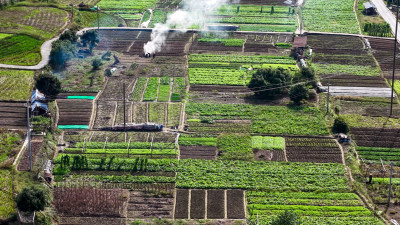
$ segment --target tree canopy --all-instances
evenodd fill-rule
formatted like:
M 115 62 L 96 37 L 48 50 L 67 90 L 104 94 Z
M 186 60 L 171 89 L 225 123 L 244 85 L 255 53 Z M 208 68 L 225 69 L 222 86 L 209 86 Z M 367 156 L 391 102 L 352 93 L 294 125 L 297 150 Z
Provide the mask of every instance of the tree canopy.
M 93 49 L 99 41 L 98 31 L 96 30 L 89 30 L 85 32 L 84 32 L 82 36 L 80 38 L 84 47 L 89 46 L 89 49 L 91 53 Z
M 60 81 L 56 77 L 49 73 L 41 73 L 43 74 L 39 74 L 39 76 L 35 78 L 35 87 L 46 96 L 55 96 L 59 94 L 61 90 L 61 85 Z
M 17 204 L 18 208 L 22 211 L 29 212 L 36 211 L 40 211 L 50 204 L 51 198 L 49 190 L 47 189 L 42 185 L 35 185 L 24 188 L 18 195 L 17 198 Z
M 287 69 L 279 68 L 274 69 L 270 68 L 267 68 L 265 69 L 260 69 L 256 71 L 253 75 L 248 87 L 252 89 L 257 97 L 266 98 L 277 96 L 283 94 L 287 91 L 287 87 L 284 87 L 291 81 L 291 77 Z
M 76 46 L 72 44 L 69 40 L 58 40 L 54 42 L 53 41 L 52 48 L 50 55 L 50 65 L 54 68 L 58 68 L 65 65 L 65 62 L 72 58 L 75 54 L 76 54 L 77 50 Z

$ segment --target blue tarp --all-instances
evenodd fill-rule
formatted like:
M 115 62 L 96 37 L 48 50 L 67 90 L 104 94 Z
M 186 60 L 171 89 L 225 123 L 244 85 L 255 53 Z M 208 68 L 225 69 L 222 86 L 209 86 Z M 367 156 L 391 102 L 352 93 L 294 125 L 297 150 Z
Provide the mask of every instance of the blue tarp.
M 38 100 L 39 101 L 45 101 L 46 99 L 44 95 L 36 89 L 32 92 L 31 98 L 31 102 L 34 102 Z
M 39 107 L 47 111 L 48 111 L 48 107 L 47 104 L 40 102 L 36 101 L 32 103 L 32 104 L 31 110 L 33 111 L 37 108 L 35 107 Z

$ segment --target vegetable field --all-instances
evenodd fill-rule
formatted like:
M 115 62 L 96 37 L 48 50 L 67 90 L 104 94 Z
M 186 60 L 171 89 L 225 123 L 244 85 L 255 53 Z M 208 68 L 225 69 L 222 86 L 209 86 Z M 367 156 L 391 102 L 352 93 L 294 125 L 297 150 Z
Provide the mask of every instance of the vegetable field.
M 13 215 L 14 211 L 14 206 L 13 191 L 12 187 L 13 187 L 12 181 L 13 177 L 10 170 L 1 169 L 0 172 L 0 204 L 0 220 L 6 220 L 10 218 Z
M 23 35 L 10 35 L 10 36 L 0 39 L 0 44 L 2 47 L 0 50 L 0 63 L 4 64 L 21 65 L 35 65 L 40 62 L 41 58 L 40 51 L 40 47 L 42 42 L 36 39 L 29 36 Z
M 359 34 L 360 32 L 357 22 L 356 15 L 353 10 L 354 5 L 354 1 L 349 0 L 321 1 L 310 0 L 305 2 L 305 4 L 300 13 L 303 20 L 304 26 L 304 30 L 311 31 L 331 32 L 342 33 L 348 33 Z

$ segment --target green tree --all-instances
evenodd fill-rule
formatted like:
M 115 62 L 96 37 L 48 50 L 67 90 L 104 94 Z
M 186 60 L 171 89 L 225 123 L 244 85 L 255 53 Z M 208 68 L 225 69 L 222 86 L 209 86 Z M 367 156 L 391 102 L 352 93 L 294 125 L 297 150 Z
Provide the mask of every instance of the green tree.
M 274 12 L 274 6 L 271 6 L 271 14 L 275 13 Z
M 347 123 L 344 118 L 339 116 L 340 117 L 335 118 L 334 123 L 332 129 L 333 132 L 336 133 L 345 133 L 345 134 L 349 132 L 349 127 Z
M 60 93 L 61 89 L 61 85 L 60 81 L 56 77 L 49 73 L 43 73 L 38 75 L 35 79 L 35 87 L 46 96 L 56 96 Z
M 279 68 L 274 69 L 270 68 L 267 68 L 265 69 L 260 69 L 256 71 L 253 75 L 248 87 L 254 91 L 255 96 L 263 98 L 268 98 L 276 96 L 281 95 L 287 92 L 286 83 L 291 81 L 291 77 L 287 69 Z
M 299 104 L 301 101 L 309 98 L 309 94 L 308 89 L 304 84 L 297 84 L 290 89 L 289 94 L 290 98 L 294 103 Z
M 103 63 L 101 59 L 99 58 L 95 58 L 92 62 L 93 70 L 98 70 Z
M 301 224 L 299 220 L 300 219 L 298 215 L 293 211 L 286 210 L 277 217 L 271 222 L 271 225 L 299 225 Z
M 98 31 L 96 30 L 89 30 L 85 32 L 84 32 L 82 36 L 80 38 L 84 47 L 89 46 L 89 50 L 91 54 L 93 49 L 96 46 L 99 41 Z
M 58 40 L 54 42 L 53 41 L 52 48 L 50 55 L 50 65 L 54 68 L 59 68 L 65 66 L 65 62 L 69 60 L 76 55 L 77 50 L 76 46 L 72 44 L 69 40 Z
M 76 43 L 78 39 L 78 37 L 76 33 L 76 32 L 69 30 L 67 30 L 61 34 L 59 40 L 67 40 L 71 42 L 72 43 Z
M 16 202 L 17 202 L 17 207 L 22 211 L 30 212 L 35 211 L 40 211 L 50 204 L 51 200 L 51 198 L 50 191 L 43 185 L 33 185 L 25 188 L 18 194 Z

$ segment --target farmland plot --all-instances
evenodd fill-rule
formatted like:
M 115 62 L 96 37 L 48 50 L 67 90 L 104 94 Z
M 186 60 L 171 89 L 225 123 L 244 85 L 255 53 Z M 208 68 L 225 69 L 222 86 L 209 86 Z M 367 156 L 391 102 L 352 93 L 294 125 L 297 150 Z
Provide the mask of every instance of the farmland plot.
M 16 102 L 0 101 L 0 127 L 4 128 L 13 129 L 26 129 L 27 124 L 26 117 L 26 108 L 25 103 L 21 102 Z
M 91 117 L 93 105 L 93 100 L 64 100 L 58 99 L 57 102 L 59 112 L 59 116 L 58 125 L 89 125 Z
M 200 120 L 190 120 L 192 119 L 201 118 L 209 120 L 236 120 L 240 121 L 247 120 L 251 120 L 251 132 L 270 134 L 301 134 L 310 135 L 315 134 L 324 135 L 328 133 L 322 117 L 318 109 L 310 107 L 291 108 L 276 106 L 260 106 L 240 104 L 215 104 L 189 103 L 186 107 L 186 112 L 188 116 L 188 122 L 197 122 L 199 127 L 201 125 Z
M 23 133 L 22 132 L 18 132 L 6 131 L 0 130 L 0 167 L 5 167 L 9 166 L 6 164 L 11 164 L 11 163 L 17 155 L 18 152 L 21 144 L 22 144 Z
M 311 1 L 306 1 L 304 6 L 302 9 L 301 14 L 304 24 L 304 30 L 311 31 L 331 32 L 342 33 L 348 33 L 359 34 L 360 32 L 357 22 L 355 13 L 353 11 L 354 1 L 349 0 L 323 1 L 319 1 L 309 0 Z
M 30 96 L 33 86 L 33 78 L 34 74 L 33 71 L 11 70 L 4 69 L 0 69 L 0 100 L 17 101 L 26 101 Z
M 394 40 L 387 39 L 369 38 L 368 39 L 372 49 L 374 50 L 373 53 L 374 56 L 378 62 L 385 78 L 387 78 L 391 79 L 392 75 L 393 63 L 393 56 Z M 400 79 L 400 75 L 399 71 L 400 67 L 400 61 L 397 57 L 396 60 L 396 68 L 395 75 L 396 79 Z
M 260 224 L 267 224 L 271 220 L 273 215 L 281 214 L 285 210 L 294 210 L 300 217 L 301 222 L 305 224 L 376 224 L 384 224 L 379 219 L 375 218 L 373 214 L 367 208 L 363 206 L 362 202 L 356 194 L 352 193 L 322 193 L 300 192 L 269 192 L 249 191 L 247 193 L 248 205 L 251 221 L 256 221 L 256 215 L 259 215 Z
M 288 161 L 306 162 L 329 163 L 342 163 L 342 155 L 340 150 L 337 144 L 333 139 L 320 139 L 314 138 L 316 139 L 308 138 L 286 138 L 286 149 L 287 157 Z
M 39 38 L 43 40 L 50 39 L 60 31 L 62 27 L 66 22 L 68 13 L 66 11 L 55 8 L 45 7 L 13 7 L 2 10 L 2 16 L 0 19 L 0 32 L 14 33 L 19 34 L 19 33 L 28 34 Z
M 2 169 L 0 171 L 0 190 L 1 188 L 0 197 L 0 220 L 6 220 L 10 218 L 13 214 L 15 210 L 14 208 L 13 189 L 12 191 L 13 185 L 12 183 L 13 177 L 10 170 Z
M 225 5 L 218 10 L 219 11 L 213 13 L 213 17 L 209 18 L 209 22 L 219 24 L 230 24 L 239 25 L 239 31 L 259 31 L 290 32 L 294 32 L 297 27 L 297 23 L 294 11 L 292 8 L 283 6 L 269 6 L 239 5 Z
M 40 47 L 43 42 L 32 37 L 25 35 L 12 35 L 5 38 L 0 39 L 0 46 L 3 46 L 0 50 L 0 63 L 4 64 L 21 65 L 35 65 L 40 62 L 41 58 L 40 51 Z

